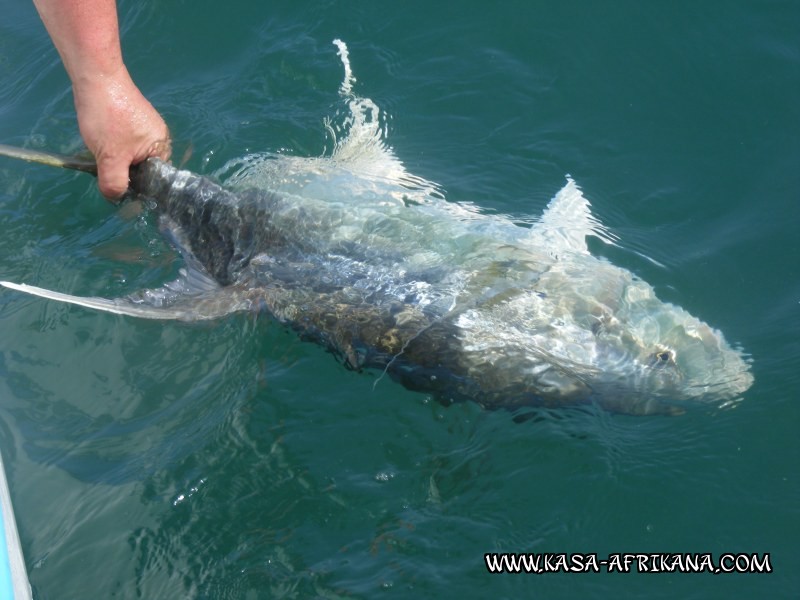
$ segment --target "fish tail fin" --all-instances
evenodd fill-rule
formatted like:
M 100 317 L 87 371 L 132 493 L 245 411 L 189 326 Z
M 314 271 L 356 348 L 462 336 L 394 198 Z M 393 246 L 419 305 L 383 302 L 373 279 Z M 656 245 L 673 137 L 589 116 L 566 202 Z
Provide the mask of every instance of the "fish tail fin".
M 17 284 L 12 282 L 0 281 L 0 285 L 13 290 L 48 299 L 111 313 L 153 319 L 186 319 L 185 311 L 177 308 L 162 308 L 135 303 L 125 298 L 109 299 L 98 297 L 80 297 L 25 284 Z

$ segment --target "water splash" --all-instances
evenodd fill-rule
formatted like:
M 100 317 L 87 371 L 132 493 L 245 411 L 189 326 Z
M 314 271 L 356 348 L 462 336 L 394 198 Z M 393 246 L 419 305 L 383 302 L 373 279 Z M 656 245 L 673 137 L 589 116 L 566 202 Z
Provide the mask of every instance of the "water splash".
M 347 45 L 337 38 L 333 43 L 342 62 L 344 74 L 339 89 L 339 95 L 345 103 L 342 113 L 324 119 L 323 124 L 332 141 L 332 149 L 318 157 L 294 157 L 269 153 L 252 154 L 229 162 L 215 174 L 229 186 L 236 188 L 254 187 L 287 193 L 300 193 L 304 196 L 316 196 L 321 183 L 326 198 L 331 199 L 331 191 L 344 190 L 352 197 L 391 200 L 401 203 L 424 204 L 443 197 L 440 186 L 424 178 L 409 173 L 387 142 L 388 130 L 385 117 L 378 105 L 369 98 L 356 95 L 352 88 L 356 81 L 350 61 Z
M 336 45 L 339 51 L 337 53 L 340 57 L 344 66 L 345 76 L 340 88 L 340 94 L 344 96 L 349 96 L 352 92 L 352 85 L 356 80 L 352 73 L 352 71 L 349 60 L 349 53 L 346 44 L 338 38 L 333 40 L 333 44 Z

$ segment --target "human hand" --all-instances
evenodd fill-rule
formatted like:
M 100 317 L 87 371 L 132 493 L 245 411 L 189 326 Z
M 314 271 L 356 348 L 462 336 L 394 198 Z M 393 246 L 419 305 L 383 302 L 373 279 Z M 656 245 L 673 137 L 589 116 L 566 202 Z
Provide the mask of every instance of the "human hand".
M 128 187 L 130 166 L 153 156 L 168 160 L 171 153 L 171 143 L 168 129 L 162 117 L 138 89 L 123 66 L 114 74 L 80 79 L 72 84 L 80 132 L 86 146 L 94 155 L 98 169 L 98 186 L 101 193 L 109 200 L 117 199 L 124 194 Z

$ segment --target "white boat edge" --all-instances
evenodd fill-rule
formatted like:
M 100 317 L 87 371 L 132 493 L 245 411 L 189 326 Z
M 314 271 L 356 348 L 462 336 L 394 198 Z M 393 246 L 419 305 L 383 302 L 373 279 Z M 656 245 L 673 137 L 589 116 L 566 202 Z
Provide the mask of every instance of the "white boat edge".
M 0 515 L 2 522 L 0 529 L 0 568 L 0 597 L 16 600 L 32 600 L 32 594 L 31 588 L 28 578 L 12 505 L 1 452 L 0 455 Z

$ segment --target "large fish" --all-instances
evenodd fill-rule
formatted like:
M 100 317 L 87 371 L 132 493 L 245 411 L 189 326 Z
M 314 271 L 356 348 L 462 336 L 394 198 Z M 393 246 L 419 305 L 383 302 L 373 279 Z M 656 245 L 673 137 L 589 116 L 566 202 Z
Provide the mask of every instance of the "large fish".
M 589 203 L 571 178 L 530 228 L 443 199 L 433 184 L 408 174 L 381 139 L 377 106 L 353 95 L 346 47 L 339 45 L 347 76 L 341 90 L 351 110 L 346 132 L 330 157 L 307 159 L 268 155 L 249 157 L 236 164 L 225 186 L 152 158 L 131 169 L 130 191 L 158 213 L 161 226 L 183 255 L 185 266 L 177 280 L 157 288 L 114 299 L 68 295 L 24 284 L 1 282 L 7 288 L 95 309 L 142 318 L 193 320 L 212 319 L 236 311 L 264 310 L 302 335 L 332 350 L 349 368 L 381 370 L 411 389 L 429 392 L 444 401 L 473 400 L 487 407 L 562 406 L 595 403 L 609 410 L 632 414 L 674 414 L 690 403 L 733 404 L 752 385 L 753 377 L 743 353 L 728 344 L 721 333 L 677 306 L 658 300 L 651 286 L 631 273 L 589 253 L 585 237 L 592 235 L 611 243 L 612 237 L 591 214 Z M 92 162 L 64 163 L 67 159 L 0 146 L 0 154 L 92 171 Z

